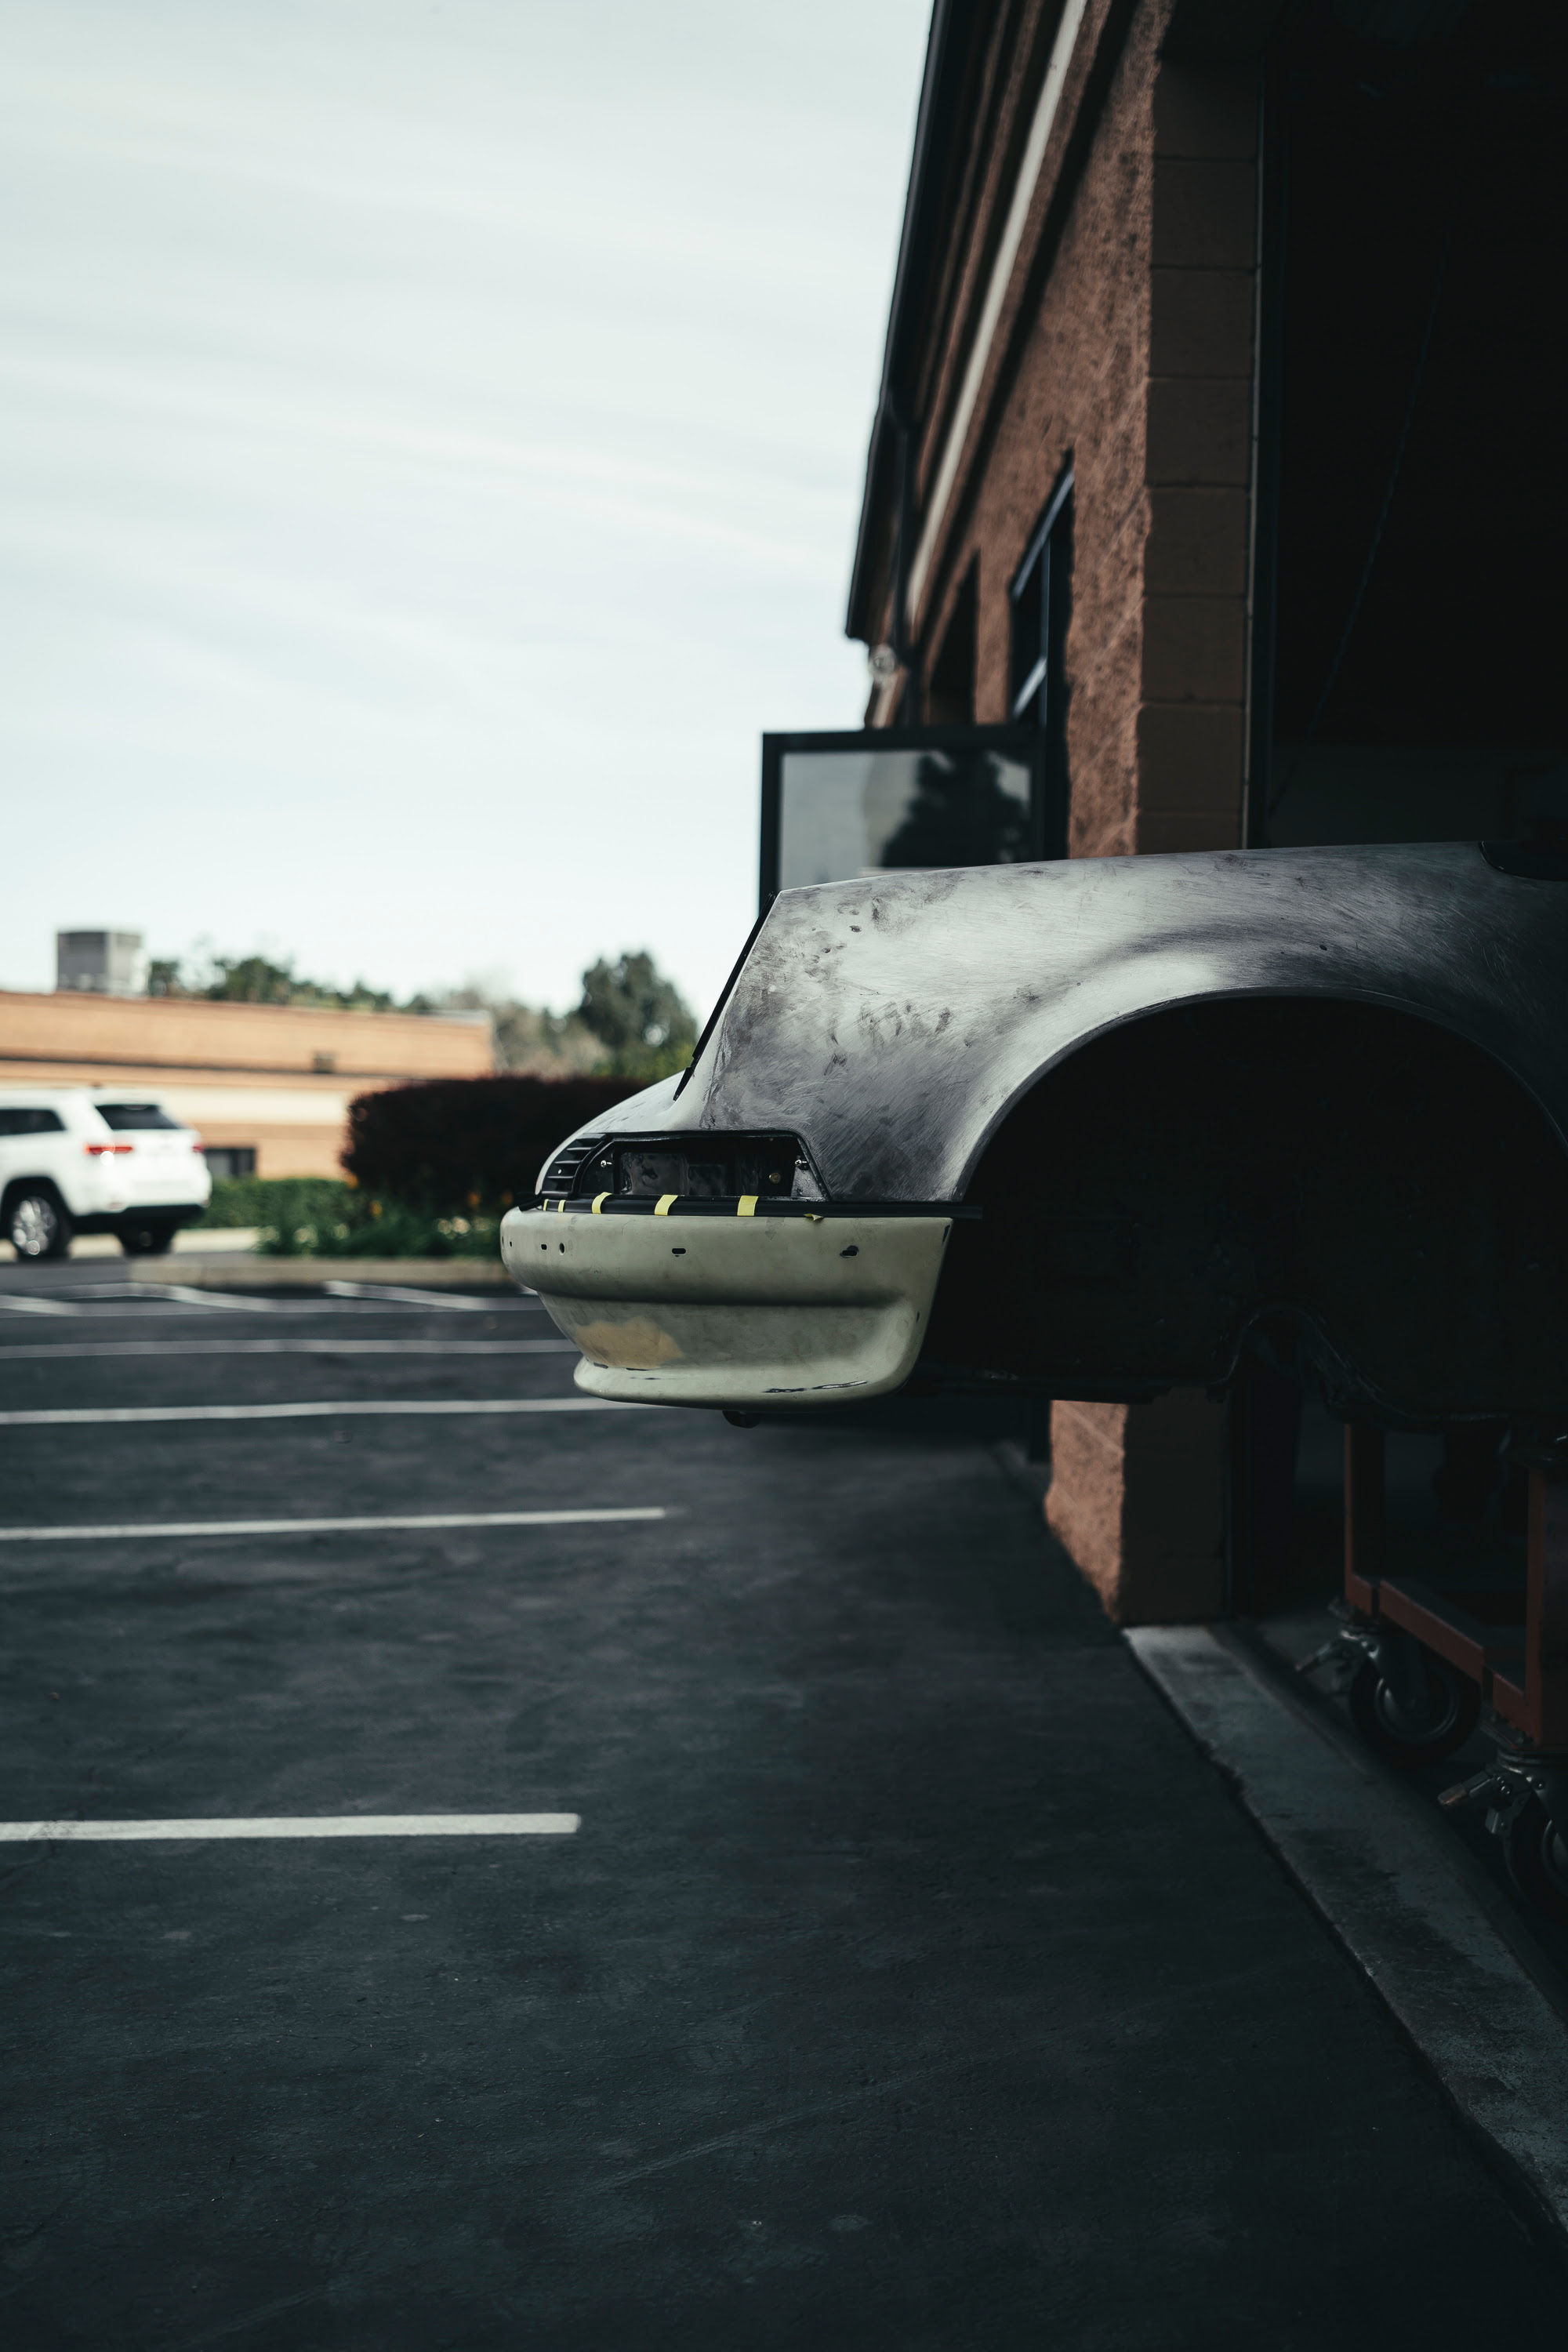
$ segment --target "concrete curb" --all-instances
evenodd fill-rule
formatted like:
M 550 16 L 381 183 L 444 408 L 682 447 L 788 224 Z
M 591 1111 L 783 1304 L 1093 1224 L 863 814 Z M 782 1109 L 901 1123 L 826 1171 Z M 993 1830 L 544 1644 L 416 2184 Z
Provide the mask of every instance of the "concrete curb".
M 237 1291 L 319 1287 L 334 1281 L 431 1288 L 513 1290 L 516 1286 L 499 1259 L 394 1259 L 366 1260 L 241 1256 L 232 1254 L 205 1258 L 180 1256 L 174 1276 L 171 1258 L 141 1258 L 129 1261 L 125 1269 L 132 1284 L 166 1285 L 173 1278 L 184 1286 Z
M 1363 1766 L 1289 1704 L 1260 1670 L 1206 1627 L 1144 1627 L 1125 1633 L 1135 1656 L 1204 1748 L 1233 1780 L 1242 1804 L 1430 2065 L 1459 2115 L 1487 2142 L 1563 2249 L 1568 2247 L 1568 2029 L 1474 1898 L 1437 1821 L 1426 1823 L 1392 1796 L 1370 1760 Z

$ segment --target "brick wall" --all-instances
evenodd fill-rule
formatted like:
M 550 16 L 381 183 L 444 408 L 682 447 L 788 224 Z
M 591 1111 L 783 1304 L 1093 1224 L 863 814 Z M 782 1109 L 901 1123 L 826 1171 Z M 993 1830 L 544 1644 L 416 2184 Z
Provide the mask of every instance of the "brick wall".
M 1232 847 L 1242 840 L 1257 195 L 1257 83 L 1161 63 L 1167 5 L 1139 7 L 1111 71 L 1065 216 L 1045 174 L 1031 235 L 1040 236 L 1057 203 L 1056 250 L 1031 318 L 1019 317 L 1004 393 L 971 445 L 952 530 L 913 620 L 930 659 L 972 562 L 978 581 L 975 718 L 1000 721 L 1008 710 L 1009 583 L 1065 463 L 1075 468 L 1073 613 L 1067 647 L 1071 855 L 1090 856 Z M 1120 1622 L 1211 1617 L 1223 1607 L 1224 1408 L 1185 1393 L 1133 1407 L 1064 1402 L 1054 1407 L 1050 1523 Z M 1015 84 L 1056 11 L 1030 9 L 1009 68 Z M 934 386 L 952 378 L 961 356 L 951 349 L 928 372 Z M 1108 20 L 1091 11 L 1079 39 L 1087 57 Z M 1082 102 L 1087 64 L 1079 59 L 1063 106 Z M 940 436 L 933 431 L 919 475 L 927 483 Z M 992 129 L 1000 152 L 1009 125 L 1005 110 Z

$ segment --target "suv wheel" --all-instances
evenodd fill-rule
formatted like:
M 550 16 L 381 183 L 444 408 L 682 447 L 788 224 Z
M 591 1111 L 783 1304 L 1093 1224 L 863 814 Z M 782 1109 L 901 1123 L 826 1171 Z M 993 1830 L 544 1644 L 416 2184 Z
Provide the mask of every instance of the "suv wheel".
M 70 1221 L 54 1191 L 39 1186 L 21 1188 L 11 1197 L 5 1207 L 5 1230 L 19 1261 L 28 1262 L 64 1257 L 68 1254 L 70 1237 Z
M 134 1255 L 165 1254 L 171 1249 L 177 1228 L 172 1223 L 158 1222 L 121 1225 L 119 1236 L 123 1253 Z

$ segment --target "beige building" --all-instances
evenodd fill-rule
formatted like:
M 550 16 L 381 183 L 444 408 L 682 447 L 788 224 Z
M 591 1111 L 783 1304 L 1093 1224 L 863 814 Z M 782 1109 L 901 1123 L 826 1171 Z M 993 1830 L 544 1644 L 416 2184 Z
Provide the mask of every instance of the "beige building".
M 42 994 L 0 992 L 0 1086 L 143 1086 L 203 1136 L 216 1174 L 338 1175 L 349 1102 L 357 1094 L 416 1078 L 487 1076 L 493 1063 L 490 1022 L 484 1013 L 430 1016 L 178 999 L 152 999 L 74 992 Z

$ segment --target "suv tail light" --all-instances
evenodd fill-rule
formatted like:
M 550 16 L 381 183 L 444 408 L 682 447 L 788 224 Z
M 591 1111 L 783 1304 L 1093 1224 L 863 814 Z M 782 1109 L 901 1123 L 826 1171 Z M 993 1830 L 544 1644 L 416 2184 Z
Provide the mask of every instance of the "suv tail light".
M 89 1143 L 84 1145 L 84 1151 L 89 1156 L 97 1157 L 124 1154 L 133 1152 L 136 1147 L 132 1144 L 121 1142 L 107 1143 Z

